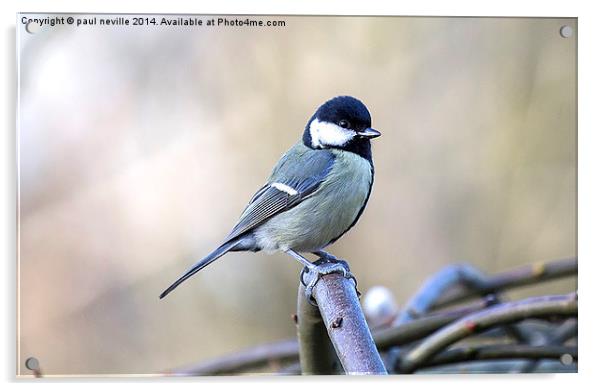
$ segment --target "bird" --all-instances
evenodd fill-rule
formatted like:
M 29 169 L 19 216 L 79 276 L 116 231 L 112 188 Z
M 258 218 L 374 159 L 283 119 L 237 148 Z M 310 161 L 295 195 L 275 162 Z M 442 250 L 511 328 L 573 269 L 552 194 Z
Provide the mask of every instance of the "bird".
M 242 251 L 274 253 L 279 250 L 291 256 L 309 269 L 318 269 L 318 262 L 314 263 L 300 253 L 312 253 L 328 261 L 336 262 L 337 258 L 323 249 L 335 242 L 354 226 L 364 211 L 372 190 L 374 178 L 374 167 L 371 149 L 371 139 L 378 137 L 382 134 L 373 128 L 370 112 L 360 100 L 351 96 L 336 96 L 319 106 L 305 126 L 301 139 L 280 158 L 266 182 L 252 197 L 235 226 L 218 247 L 194 265 L 160 294 L 160 300 L 199 271 L 229 252 Z M 322 274 L 326 274 L 332 270 L 327 268 Z

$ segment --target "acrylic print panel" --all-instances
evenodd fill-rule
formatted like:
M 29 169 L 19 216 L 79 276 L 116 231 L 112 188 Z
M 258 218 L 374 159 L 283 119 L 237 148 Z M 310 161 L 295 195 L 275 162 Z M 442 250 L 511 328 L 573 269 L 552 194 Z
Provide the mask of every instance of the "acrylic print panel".
M 576 79 L 577 19 L 568 18 L 328 17 L 307 16 L 21 14 L 17 15 L 19 193 L 18 376 L 277 374 L 372 372 L 383 367 L 390 373 L 577 372 L 576 299 Z M 309 296 L 319 304 L 324 320 L 299 290 L 300 263 L 284 251 L 231 251 L 160 300 L 158 295 L 194 264 L 222 244 L 254 193 L 265 184 L 273 166 L 305 134 L 305 138 L 283 160 L 297 162 L 280 168 L 254 200 L 253 213 L 222 249 L 256 250 L 267 247 L 317 250 L 351 225 L 364 203 L 372 180 L 367 145 L 371 145 L 374 179 L 369 199 L 356 225 L 324 250 L 347 262 L 361 292 L 361 312 L 351 279 L 345 278 L 341 264 L 327 263 Z M 357 97 L 334 100 L 313 116 L 322 103 L 340 95 Z M 318 256 L 299 251 L 312 262 Z

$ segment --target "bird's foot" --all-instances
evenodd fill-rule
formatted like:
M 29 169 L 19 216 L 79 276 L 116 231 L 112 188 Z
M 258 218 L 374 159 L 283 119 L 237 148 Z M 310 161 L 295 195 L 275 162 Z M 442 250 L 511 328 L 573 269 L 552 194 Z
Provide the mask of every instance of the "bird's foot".
M 346 265 L 346 261 L 340 260 L 335 256 L 327 252 L 322 250 L 318 250 L 318 251 L 311 252 L 315 255 L 316 255 L 321 258 L 325 259 L 330 262 L 336 263 L 339 262 L 344 262 Z M 320 261 L 320 260 L 321 259 L 317 260 Z
M 357 289 L 357 281 L 350 271 L 350 267 L 346 261 L 337 259 L 337 258 L 327 253 L 328 257 L 323 257 L 314 262 L 311 267 L 307 266 L 302 270 L 300 277 L 301 283 L 306 287 L 305 291 L 305 295 L 310 304 L 317 306 L 317 304 L 313 296 L 313 290 L 321 277 L 329 274 L 338 273 L 345 278 L 352 279 L 358 295 L 359 297 L 360 293 Z

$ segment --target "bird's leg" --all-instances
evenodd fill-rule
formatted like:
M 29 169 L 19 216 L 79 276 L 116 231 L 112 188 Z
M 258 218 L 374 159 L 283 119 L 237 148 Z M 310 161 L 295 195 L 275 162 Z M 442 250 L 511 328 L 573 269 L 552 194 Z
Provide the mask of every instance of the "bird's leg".
M 306 267 L 306 268 L 311 269 L 317 266 L 312 263 L 312 262 L 293 250 L 290 249 L 285 251 L 288 254 L 294 258 Z
M 341 274 L 343 277 L 352 279 L 357 288 L 357 281 L 350 271 L 349 265 L 345 261 L 337 259 L 337 258 L 323 251 L 314 252 L 314 254 L 322 257 L 313 263 L 295 251 L 290 249 L 285 252 L 290 255 L 300 262 L 305 266 L 300 276 L 301 283 L 306 287 L 305 294 L 307 299 L 312 305 L 318 305 L 313 298 L 313 289 L 321 277 L 328 274 L 337 273 Z

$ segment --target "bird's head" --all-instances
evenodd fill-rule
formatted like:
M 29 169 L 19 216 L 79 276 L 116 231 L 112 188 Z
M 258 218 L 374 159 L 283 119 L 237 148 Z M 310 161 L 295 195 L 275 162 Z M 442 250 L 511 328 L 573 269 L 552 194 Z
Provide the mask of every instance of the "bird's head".
M 371 128 L 371 117 L 369 111 L 363 103 L 354 97 L 348 96 L 339 96 L 329 100 L 320 106 L 315 113 L 310 119 L 305 129 L 303 140 L 306 146 L 315 149 L 337 148 L 355 152 L 357 148 L 365 147 L 369 148 L 370 139 L 380 136 L 380 132 Z

